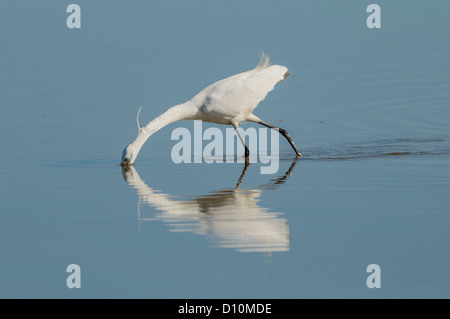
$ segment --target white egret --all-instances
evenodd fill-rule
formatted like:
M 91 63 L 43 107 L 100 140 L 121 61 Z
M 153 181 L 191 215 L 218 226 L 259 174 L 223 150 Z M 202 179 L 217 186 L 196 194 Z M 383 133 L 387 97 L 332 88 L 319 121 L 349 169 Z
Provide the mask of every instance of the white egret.
M 150 136 L 162 128 L 171 123 L 182 120 L 200 120 L 219 124 L 232 125 L 236 131 L 245 148 L 245 157 L 248 158 L 249 152 L 244 140 L 238 129 L 238 125 L 244 121 L 254 122 L 279 131 L 289 142 L 298 157 L 302 156 L 287 132 L 282 129 L 263 121 L 252 113 L 257 106 L 274 87 L 277 83 L 282 81 L 290 75 L 286 66 L 270 65 L 270 59 L 266 54 L 262 54 L 261 60 L 254 69 L 223 79 L 208 86 L 186 102 L 172 107 L 162 114 L 154 119 L 144 127 L 140 127 L 138 111 L 138 135 L 134 141 L 127 145 L 122 154 L 121 165 L 126 166 L 133 165 L 142 146 Z

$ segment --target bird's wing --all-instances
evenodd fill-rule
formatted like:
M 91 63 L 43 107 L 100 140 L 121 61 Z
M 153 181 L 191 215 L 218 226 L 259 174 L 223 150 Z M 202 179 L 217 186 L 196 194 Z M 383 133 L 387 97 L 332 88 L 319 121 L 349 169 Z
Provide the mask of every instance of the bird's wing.
M 278 65 L 273 65 L 262 69 L 255 69 L 250 71 L 235 75 L 215 83 L 207 88 L 206 87 L 204 94 L 203 111 L 208 115 L 225 119 L 231 119 L 244 114 L 250 114 L 253 110 L 266 96 L 269 92 L 273 90 L 276 84 L 286 78 L 288 74 L 286 67 Z

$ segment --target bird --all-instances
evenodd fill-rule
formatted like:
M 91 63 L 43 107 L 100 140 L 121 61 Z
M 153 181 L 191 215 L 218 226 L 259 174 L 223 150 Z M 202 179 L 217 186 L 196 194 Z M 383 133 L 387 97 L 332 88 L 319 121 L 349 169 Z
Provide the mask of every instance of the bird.
M 252 113 L 262 100 L 264 100 L 268 93 L 273 90 L 276 84 L 286 79 L 290 74 L 285 66 L 271 64 L 268 54 L 262 53 L 259 63 L 252 69 L 220 80 L 208 86 L 195 95 L 187 102 L 173 106 L 143 127 L 139 123 L 140 107 L 137 115 L 138 135 L 135 140 L 128 144 L 123 151 L 121 159 L 121 167 L 133 166 L 140 150 L 149 137 L 162 128 L 172 123 L 183 120 L 198 120 L 225 125 L 232 125 L 244 146 L 245 158 L 249 158 L 249 150 L 239 130 L 239 124 L 245 121 L 257 123 L 269 128 L 276 130 L 285 137 L 295 152 L 297 158 L 302 156 L 287 131 L 274 125 L 265 122 Z

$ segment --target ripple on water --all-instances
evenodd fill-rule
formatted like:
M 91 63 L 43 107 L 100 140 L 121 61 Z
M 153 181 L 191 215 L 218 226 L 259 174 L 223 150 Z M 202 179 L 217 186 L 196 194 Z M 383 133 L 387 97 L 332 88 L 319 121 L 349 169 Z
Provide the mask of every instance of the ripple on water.
M 349 144 L 342 144 L 318 148 L 311 149 L 307 151 L 304 160 L 342 160 L 365 159 L 370 159 L 387 157 L 410 156 L 432 156 L 450 155 L 450 136 L 445 136 L 441 137 L 419 138 L 399 138 L 362 141 L 355 145 L 355 143 Z

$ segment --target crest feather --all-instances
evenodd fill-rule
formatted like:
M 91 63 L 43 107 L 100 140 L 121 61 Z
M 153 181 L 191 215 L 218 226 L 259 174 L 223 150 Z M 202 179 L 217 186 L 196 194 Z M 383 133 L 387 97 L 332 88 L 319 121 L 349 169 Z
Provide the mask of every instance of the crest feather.
M 258 64 L 255 68 L 255 70 L 261 70 L 267 68 L 269 65 L 270 67 L 270 59 L 269 57 L 266 53 L 262 52 L 260 60 Z

